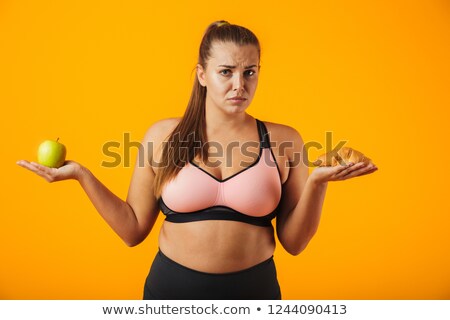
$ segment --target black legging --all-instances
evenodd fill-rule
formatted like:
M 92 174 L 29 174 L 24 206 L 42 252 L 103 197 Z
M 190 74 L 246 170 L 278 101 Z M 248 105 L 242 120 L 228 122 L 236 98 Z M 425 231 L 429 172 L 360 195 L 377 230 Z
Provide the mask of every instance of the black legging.
M 277 278 L 275 265 L 272 257 L 250 268 L 235 272 L 221 274 L 200 272 L 186 267 L 170 259 L 159 250 L 153 262 L 145 283 L 144 292 L 144 300 L 178 300 L 182 299 L 187 300 L 243 300 L 247 299 L 276 300 L 281 300 L 281 292 Z

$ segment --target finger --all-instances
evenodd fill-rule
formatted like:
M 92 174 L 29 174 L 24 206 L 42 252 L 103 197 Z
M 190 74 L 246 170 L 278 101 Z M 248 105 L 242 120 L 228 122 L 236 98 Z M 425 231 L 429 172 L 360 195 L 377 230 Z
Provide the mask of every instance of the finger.
M 16 164 L 23 167 L 27 166 L 29 163 L 28 161 L 24 160 L 20 160 L 16 161 Z
M 335 171 L 334 174 L 336 175 L 340 175 L 345 174 L 345 173 L 350 171 L 350 167 L 351 168 L 356 164 L 352 163 L 350 163 L 346 165 L 339 165 L 335 167 L 334 166 Z
M 373 173 L 379 169 L 375 167 L 376 168 L 372 168 L 372 169 L 361 174 L 358 176 L 361 176 Z
M 335 173 L 335 178 L 339 180 L 340 179 L 342 179 L 347 176 L 352 172 L 356 170 L 361 167 L 361 163 L 355 163 L 357 164 L 352 163 L 348 163 L 350 164 L 344 166 L 340 166 L 339 170 Z
M 34 162 L 29 162 L 25 160 L 20 160 L 15 163 L 20 166 L 29 170 L 41 177 L 45 179 L 46 181 L 51 182 L 55 180 L 53 176 L 49 174 L 48 170 L 52 168 L 50 168 L 46 167 Z
M 16 160 L 16 164 L 20 166 L 21 166 L 25 163 L 28 163 L 28 161 L 24 160 L 18 160 L 17 162 Z
M 31 170 L 34 172 L 34 173 L 48 181 L 48 175 L 44 172 L 38 169 L 39 168 L 35 168 Z
M 372 164 L 368 164 L 370 165 L 365 165 L 353 171 L 345 176 L 344 177 L 345 179 L 349 179 L 351 178 L 360 176 L 371 173 L 377 170 L 378 168 Z
M 34 172 L 37 173 L 38 169 L 38 168 L 31 163 L 27 161 L 23 160 L 20 160 L 15 163 L 22 167 Z
M 345 169 L 336 174 L 334 178 L 336 180 L 345 180 L 352 177 L 356 176 L 355 171 L 356 172 L 366 165 L 365 163 L 361 162 L 354 164 L 351 163 L 345 167 Z
M 40 164 L 35 162 L 30 162 L 31 165 L 38 169 L 38 170 L 47 174 L 50 175 L 54 174 L 55 170 L 56 170 L 55 168 L 51 168 Z

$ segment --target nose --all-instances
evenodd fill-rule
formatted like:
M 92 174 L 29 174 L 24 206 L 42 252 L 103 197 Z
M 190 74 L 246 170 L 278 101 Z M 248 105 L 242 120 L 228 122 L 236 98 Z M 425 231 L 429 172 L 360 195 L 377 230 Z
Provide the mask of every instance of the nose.
M 237 91 L 237 94 L 242 94 L 240 93 L 244 91 L 244 87 L 245 85 L 243 76 L 238 74 L 235 79 L 234 84 L 233 82 L 234 91 Z

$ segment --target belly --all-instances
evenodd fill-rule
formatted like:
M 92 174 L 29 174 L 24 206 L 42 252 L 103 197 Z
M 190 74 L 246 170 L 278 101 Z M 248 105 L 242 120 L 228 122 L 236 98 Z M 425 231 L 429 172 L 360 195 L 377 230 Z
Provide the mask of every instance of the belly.
M 191 269 L 211 273 L 222 273 L 238 271 L 251 267 L 271 257 L 275 248 L 274 231 L 272 227 L 263 227 L 235 221 L 212 220 L 184 223 L 175 223 L 164 221 L 159 234 L 159 246 L 162 252 L 171 259 Z

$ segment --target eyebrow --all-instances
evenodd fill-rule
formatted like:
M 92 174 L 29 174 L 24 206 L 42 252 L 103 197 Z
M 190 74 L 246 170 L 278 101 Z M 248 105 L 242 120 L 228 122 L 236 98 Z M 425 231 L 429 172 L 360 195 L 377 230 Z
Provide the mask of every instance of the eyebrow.
M 232 69 L 236 68 L 236 66 L 226 65 L 220 65 L 217 67 L 223 67 Z M 255 67 L 257 67 L 257 65 L 253 65 L 245 67 L 245 69 L 249 69 Z

